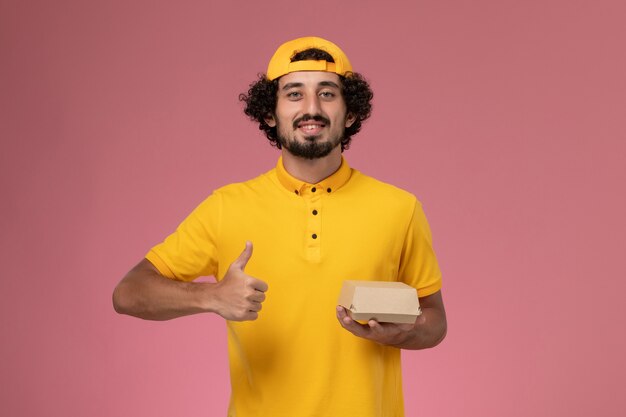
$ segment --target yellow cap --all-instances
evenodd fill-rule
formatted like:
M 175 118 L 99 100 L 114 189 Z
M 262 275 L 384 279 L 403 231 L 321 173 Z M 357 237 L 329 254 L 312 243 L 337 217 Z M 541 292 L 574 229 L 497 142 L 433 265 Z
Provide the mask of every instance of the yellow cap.
M 268 80 L 274 80 L 288 73 L 299 71 L 323 71 L 336 73 L 343 76 L 352 71 L 352 67 L 346 55 L 338 46 L 331 42 L 322 38 L 316 37 L 303 37 L 283 43 L 275 52 L 268 65 L 267 76 Z M 291 58 L 298 53 L 311 48 L 319 49 L 328 53 L 333 57 L 334 63 L 321 60 L 308 60 L 291 62 Z

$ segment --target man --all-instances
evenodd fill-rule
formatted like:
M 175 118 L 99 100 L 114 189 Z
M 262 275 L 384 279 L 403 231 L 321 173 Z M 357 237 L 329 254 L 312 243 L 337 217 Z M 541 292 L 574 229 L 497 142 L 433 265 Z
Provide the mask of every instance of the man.
M 123 279 L 113 292 L 116 311 L 151 320 L 164 320 L 195 313 L 214 312 L 227 320 L 232 393 L 228 416 L 331 416 L 403 416 L 400 349 L 422 349 L 437 345 L 446 335 L 446 319 L 441 293 L 441 276 L 432 247 L 428 225 L 418 201 L 411 194 L 375 180 L 351 168 L 341 155 L 370 113 L 371 90 L 365 80 L 353 71 L 347 56 L 334 44 L 321 38 L 309 37 L 290 41 L 280 47 L 270 61 L 266 75 L 260 78 L 241 99 L 246 103 L 245 113 L 258 122 L 270 141 L 282 151 L 275 169 L 242 184 L 232 184 L 215 191 L 186 218 L 174 233 L 157 245 Z M 353 321 L 336 303 L 344 279 L 402 281 L 417 288 L 423 313 L 414 325 Z M 216 283 L 192 282 L 198 276 L 215 276 Z

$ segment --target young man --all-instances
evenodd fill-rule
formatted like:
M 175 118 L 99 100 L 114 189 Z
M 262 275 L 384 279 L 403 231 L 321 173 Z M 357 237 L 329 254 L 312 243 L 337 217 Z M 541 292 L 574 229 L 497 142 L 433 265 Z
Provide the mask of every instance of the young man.
M 175 232 L 154 248 L 122 279 L 113 294 L 116 311 L 146 319 L 163 320 L 191 314 L 213 312 L 227 319 L 232 392 L 228 416 L 357 416 L 362 417 L 403 416 L 400 349 L 422 349 L 437 345 L 446 335 L 446 319 L 441 293 L 441 276 L 431 244 L 430 230 L 420 204 L 413 195 L 351 169 L 341 155 L 370 113 L 371 89 L 359 74 L 354 73 L 347 57 L 335 44 L 321 38 L 307 37 L 287 42 L 276 51 L 265 74 L 241 98 L 246 104 L 245 114 L 256 120 L 271 142 L 282 151 L 276 168 L 245 183 L 231 184 L 215 191 L 184 220 Z M 414 325 L 353 321 L 336 302 L 344 279 L 401 281 L 417 288 L 423 313 Z M 217 283 L 193 283 L 198 276 L 216 276 Z

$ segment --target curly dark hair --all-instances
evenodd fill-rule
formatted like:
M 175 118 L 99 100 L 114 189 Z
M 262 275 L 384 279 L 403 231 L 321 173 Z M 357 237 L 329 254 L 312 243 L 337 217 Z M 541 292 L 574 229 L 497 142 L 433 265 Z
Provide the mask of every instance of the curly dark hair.
M 281 145 L 278 139 L 276 127 L 269 127 L 264 118 L 275 113 L 277 101 L 278 80 L 268 80 L 265 74 L 258 74 L 258 80 L 250 84 L 247 94 L 243 93 L 239 95 L 239 100 L 245 103 L 244 113 L 253 121 L 259 122 L 259 129 L 263 131 L 273 146 L 281 150 Z M 346 104 L 347 112 L 354 115 L 356 119 L 353 124 L 345 129 L 344 136 L 341 142 L 342 151 L 349 148 L 352 136 L 359 132 L 363 121 L 370 117 L 372 109 L 371 101 L 373 97 L 373 93 L 367 81 L 358 73 L 352 72 L 340 77 L 342 95 Z M 291 60 L 292 62 L 304 60 L 325 60 L 329 62 L 334 62 L 332 56 L 323 50 L 311 48 L 294 55 Z

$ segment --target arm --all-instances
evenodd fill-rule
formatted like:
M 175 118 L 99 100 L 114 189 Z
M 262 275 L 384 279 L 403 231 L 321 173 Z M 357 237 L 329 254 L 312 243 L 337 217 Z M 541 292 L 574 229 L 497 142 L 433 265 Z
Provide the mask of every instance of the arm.
M 223 279 L 216 283 L 179 282 L 162 276 L 154 266 L 146 259 L 141 261 L 122 279 L 113 292 L 113 304 L 116 311 L 121 314 L 126 314 L 148 320 L 167 320 L 178 317 L 207 312 L 217 313 L 225 319 L 239 321 L 256 319 L 268 287 L 266 283 L 245 274 L 244 269 L 252 254 L 252 244 L 247 242 L 246 247 L 240 256 L 232 263 Z
M 371 320 L 366 324 L 361 324 L 351 319 L 347 314 L 344 308 L 340 306 L 337 307 L 337 317 L 341 325 L 347 330 L 357 336 L 371 340 L 384 345 L 413 350 L 430 348 L 439 344 L 445 337 L 447 330 L 447 323 L 441 290 L 434 294 L 419 299 L 422 312 L 413 325 L 409 324 L 381 323 Z

